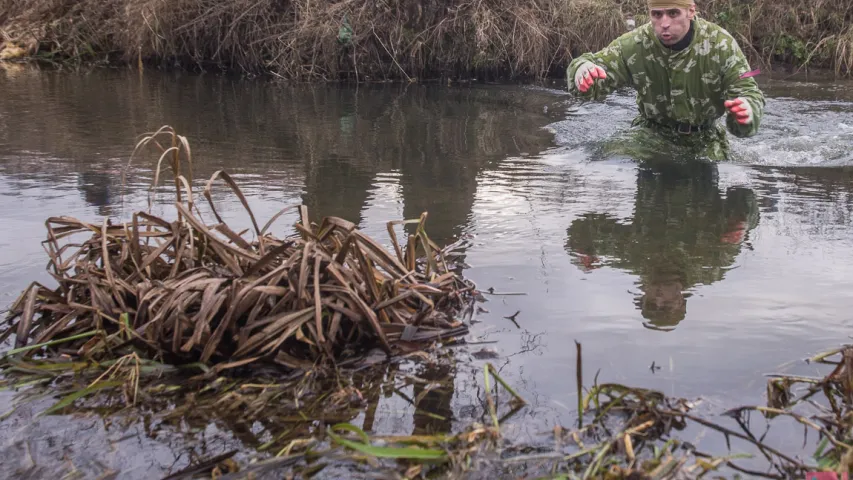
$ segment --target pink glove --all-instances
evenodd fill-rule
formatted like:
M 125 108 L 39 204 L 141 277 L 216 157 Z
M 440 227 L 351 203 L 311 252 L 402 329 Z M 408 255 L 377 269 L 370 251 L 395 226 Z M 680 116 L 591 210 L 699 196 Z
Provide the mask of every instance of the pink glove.
M 744 125 L 752 123 L 753 119 L 753 113 L 752 108 L 745 98 L 739 97 L 735 99 L 726 101 L 724 105 L 729 111 L 729 112 L 735 116 L 737 122 Z
M 606 72 L 600 67 L 590 62 L 586 61 L 580 65 L 576 72 L 574 80 L 578 90 L 585 93 L 594 83 L 596 79 L 606 79 L 607 77 Z

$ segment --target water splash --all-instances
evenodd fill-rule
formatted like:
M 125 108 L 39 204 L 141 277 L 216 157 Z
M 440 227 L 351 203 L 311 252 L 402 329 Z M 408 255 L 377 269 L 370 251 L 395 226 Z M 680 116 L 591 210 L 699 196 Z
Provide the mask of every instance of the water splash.
M 853 103 L 836 99 L 818 100 L 805 100 L 791 96 L 773 97 L 773 89 L 766 89 L 767 99 L 766 110 L 761 129 L 756 136 L 744 139 L 728 134 L 731 147 L 731 162 L 739 165 L 775 167 L 836 167 L 853 165 Z M 549 126 L 548 130 L 555 135 L 555 140 L 562 149 L 581 149 L 591 154 L 598 146 L 629 128 L 636 111 L 633 91 L 621 91 L 612 95 L 604 102 L 580 102 L 570 107 L 566 118 Z M 815 85 L 805 84 L 802 88 L 815 89 Z

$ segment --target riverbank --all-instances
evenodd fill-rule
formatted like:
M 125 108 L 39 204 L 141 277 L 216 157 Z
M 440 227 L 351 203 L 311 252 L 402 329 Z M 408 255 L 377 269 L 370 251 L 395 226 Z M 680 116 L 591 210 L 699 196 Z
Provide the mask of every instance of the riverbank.
M 644 0 L 536 0 L 531 2 L 442 0 L 430 3 L 412 0 L 367 3 L 350 0 L 296 0 L 285 2 L 270 0 L 185 0 L 174 2 L 135 0 L 34 0 L 0 0 L 1 59 L 28 59 L 61 64 L 115 64 L 149 68 L 175 68 L 276 76 L 299 81 L 366 81 L 389 80 L 420 81 L 441 78 L 501 79 L 563 77 L 566 64 L 577 54 L 601 48 L 627 29 L 629 18 L 639 25 L 646 21 Z M 699 14 L 731 30 L 754 65 L 765 66 L 782 63 L 797 68 L 831 69 L 838 76 L 850 76 L 853 69 L 853 6 L 829 0 L 754 0 L 747 2 L 709 0 L 699 2 Z

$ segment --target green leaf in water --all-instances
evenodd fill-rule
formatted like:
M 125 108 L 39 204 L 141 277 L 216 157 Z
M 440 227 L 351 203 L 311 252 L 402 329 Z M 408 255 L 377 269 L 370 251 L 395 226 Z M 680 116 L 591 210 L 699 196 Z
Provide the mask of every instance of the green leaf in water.
M 58 402 L 43 412 L 42 415 L 46 415 L 62 409 L 70 405 L 76 400 L 106 388 L 111 388 L 120 386 L 125 382 L 119 381 L 108 381 L 106 382 L 102 382 L 95 385 L 72 393 L 64 397 Z
M 3 356 L 6 357 L 47 346 L 50 346 L 66 342 L 80 339 L 93 336 L 99 334 L 101 331 L 92 331 L 69 337 L 50 341 L 42 343 L 18 348 L 7 351 Z
M 5 420 L 9 417 L 16 411 L 17 407 L 18 406 L 14 406 L 12 409 L 1 415 L 0 416 L 0 421 L 4 421 Z
M 329 430 L 328 434 L 335 442 L 365 454 L 381 458 L 396 458 L 424 460 L 444 460 L 447 458 L 445 452 L 441 450 L 410 447 L 379 447 L 370 445 L 368 435 L 362 430 L 352 424 L 344 423 L 340 423 L 335 425 Z M 352 432 L 359 436 L 365 443 L 361 443 L 343 438 L 332 432 L 337 429 L 346 430 Z
M 819 442 L 818 447 L 815 453 L 815 457 L 818 458 L 823 456 L 823 450 L 827 447 L 829 440 L 825 437 Z
M 196 362 L 192 363 L 180 365 L 176 365 L 178 369 L 184 369 L 188 370 L 193 369 L 198 369 L 205 373 L 209 373 L 210 369 L 207 365 L 201 362 Z
M 20 362 L 12 365 L 23 366 L 34 371 L 53 372 L 62 372 L 62 373 L 73 370 L 74 371 L 80 371 L 92 366 L 92 364 L 85 362 L 48 362 L 35 364 Z
M 147 393 L 156 394 L 169 393 L 181 390 L 183 387 L 179 385 L 169 385 L 161 384 L 146 389 Z
M 126 340 L 130 340 L 132 337 L 129 318 L 129 314 L 126 312 L 122 313 L 119 319 L 121 324 L 122 331 Z
M 11 387 L 16 390 L 19 390 L 23 388 L 49 382 L 53 379 L 49 377 L 39 377 L 39 378 L 18 382 Z

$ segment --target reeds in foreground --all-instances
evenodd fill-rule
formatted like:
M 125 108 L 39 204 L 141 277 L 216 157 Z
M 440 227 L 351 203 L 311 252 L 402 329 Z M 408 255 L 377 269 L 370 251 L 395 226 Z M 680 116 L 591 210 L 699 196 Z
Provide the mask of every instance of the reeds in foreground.
M 466 326 L 453 316 L 473 303 L 476 287 L 453 272 L 442 249 L 430 240 L 424 229 L 426 212 L 419 219 L 388 223 L 394 254 L 360 231 L 353 222 L 330 216 L 316 224 L 310 221 L 305 206 L 293 206 L 283 209 L 261 228 L 235 181 L 224 171 L 213 173 L 203 193 L 217 222 L 207 223 L 193 202 L 190 148 L 188 142 L 168 126 L 138 142 L 137 149 L 156 144 L 161 152 L 153 187 L 157 186 L 162 160 L 170 160 L 176 185 L 176 220 L 169 221 L 145 212 L 136 212 L 127 224 L 91 223 L 68 217 L 53 217 L 46 220 L 47 238 L 43 243 L 49 257 L 48 270 L 59 286 L 52 289 L 34 282 L 11 307 L 7 324 L 0 332 L 0 339 L 16 334 L 15 354 L 30 356 L 49 348 L 78 357 L 117 357 L 131 351 L 167 362 L 217 364 L 218 370 L 263 361 L 295 369 L 328 360 L 336 361 L 377 346 L 390 355 L 419 348 L 417 344 L 466 333 Z M 218 214 L 210 193 L 217 179 L 224 180 L 245 207 L 253 227 L 254 240 L 228 226 Z M 272 222 L 289 210 L 298 210 L 300 218 L 291 237 L 277 238 L 268 232 Z M 392 228 L 401 223 L 417 223 L 417 232 L 401 247 Z M 171 139 L 171 147 L 165 148 L 157 141 L 161 135 Z M 190 166 L 188 177 L 181 173 L 182 156 Z

